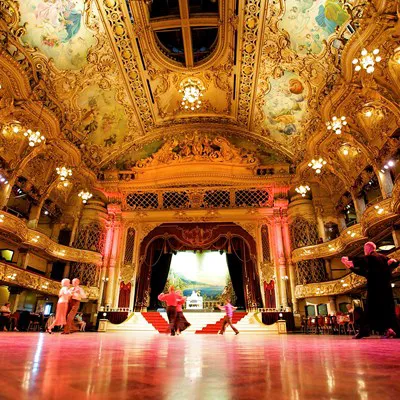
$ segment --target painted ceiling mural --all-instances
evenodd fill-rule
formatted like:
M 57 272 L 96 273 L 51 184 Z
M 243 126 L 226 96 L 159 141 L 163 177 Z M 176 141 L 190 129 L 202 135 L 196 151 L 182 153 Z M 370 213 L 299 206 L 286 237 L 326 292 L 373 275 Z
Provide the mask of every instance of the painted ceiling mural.
M 164 138 L 155 136 L 151 144 L 146 136 L 152 137 L 152 129 L 181 124 L 183 131 L 190 122 L 200 122 L 226 124 L 231 124 L 236 127 L 242 125 L 235 114 L 239 104 L 233 89 L 234 65 L 234 55 L 229 45 L 212 66 L 195 73 L 203 78 L 206 89 L 203 100 L 203 109 L 192 116 L 179 109 L 179 82 L 186 77 L 185 72 L 172 70 L 158 64 L 157 58 L 149 50 L 141 36 L 145 28 L 135 16 L 147 14 L 142 12 L 147 6 L 141 2 L 133 2 L 133 18 L 122 15 L 116 26 L 112 25 L 117 19 L 117 14 L 107 13 L 106 7 L 117 7 L 122 0 L 105 2 L 94 0 L 19 0 L 20 25 L 25 25 L 26 33 L 22 38 L 23 42 L 53 60 L 49 84 L 63 105 L 82 152 L 91 153 L 96 164 L 103 167 L 111 162 L 122 168 L 157 151 Z M 269 7 L 285 7 L 274 15 L 279 15 L 276 26 L 281 37 L 285 37 L 287 50 L 291 55 L 290 62 L 282 63 L 280 72 L 264 70 L 254 93 L 262 99 L 257 104 L 256 126 L 251 126 L 251 134 L 259 135 L 259 142 L 245 139 L 246 129 L 239 135 L 224 134 L 234 145 L 257 153 L 262 163 L 290 161 L 285 155 L 295 154 L 294 144 L 305 142 L 300 140 L 304 135 L 311 107 L 311 99 L 317 95 L 316 85 L 323 86 L 327 81 L 312 82 L 311 71 L 302 71 L 298 60 L 306 59 L 313 60 L 323 56 L 325 43 L 350 18 L 338 0 L 287 0 L 283 2 L 268 2 Z M 129 52 L 119 53 L 114 46 L 116 42 L 121 49 L 133 41 L 134 36 L 142 46 L 142 52 L 135 54 L 136 64 L 145 63 L 148 70 L 132 69 L 124 77 Z M 227 41 L 233 40 L 234 31 L 240 32 L 240 27 L 236 25 L 226 37 Z M 132 38 L 125 40 L 128 30 L 122 23 L 131 23 Z M 238 80 L 237 71 L 245 69 L 238 63 L 235 76 Z M 233 8 L 236 1 L 226 0 Z M 223 22 L 234 26 L 235 20 Z M 141 149 L 128 154 L 131 148 Z M 136 81 L 133 87 L 130 79 Z M 253 45 L 245 49 L 254 49 Z M 142 90 L 145 86 L 149 91 Z M 286 153 L 282 148 L 289 149 Z M 148 122 L 154 116 L 154 121 Z
M 291 46 L 293 50 L 300 54 L 305 54 L 310 53 L 317 54 L 321 52 L 324 46 L 323 41 L 333 34 L 335 30 L 348 20 L 349 16 L 343 8 L 338 0 L 286 0 L 286 11 L 279 26 L 290 34 Z
M 21 23 L 26 24 L 27 32 L 23 39 L 27 43 L 31 46 L 37 48 L 50 58 L 53 58 L 56 66 L 60 69 L 80 69 L 86 62 L 87 50 L 96 42 L 94 32 L 89 30 L 84 22 L 84 14 L 85 0 L 24 0 L 20 1 Z

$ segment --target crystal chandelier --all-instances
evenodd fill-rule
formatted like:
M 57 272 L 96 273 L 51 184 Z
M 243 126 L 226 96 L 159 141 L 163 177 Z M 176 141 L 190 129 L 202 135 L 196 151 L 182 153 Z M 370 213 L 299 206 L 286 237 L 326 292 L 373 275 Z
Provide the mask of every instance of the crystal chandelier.
M 31 129 L 27 129 L 24 133 L 24 136 L 28 138 L 29 144 L 29 146 L 34 147 L 35 145 L 39 145 L 41 143 L 45 141 L 45 137 L 42 135 L 41 135 L 40 131 L 32 131 Z
M 310 191 L 310 187 L 307 185 L 301 185 L 297 187 L 296 186 L 295 191 L 300 194 L 301 194 L 302 197 L 305 197 L 308 191 Z
M 346 117 L 344 116 L 343 116 L 339 118 L 335 116 L 333 116 L 331 121 L 327 122 L 326 124 L 327 128 L 330 132 L 331 129 L 336 134 L 338 135 L 342 133 L 342 131 L 343 127 L 347 125 Z
M 62 168 L 58 167 L 57 166 L 56 171 L 59 176 L 60 176 L 60 180 L 62 181 L 64 186 L 67 187 L 69 183 L 68 182 L 67 178 L 71 176 L 72 176 L 72 170 L 70 169 L 68 169 L 64 166 L 60 167 Z
M 183 94 L 183 98 L 181 104 L 184 109 L 193 111 L 200 108 L 202 103 L 200 99 L 203 95 L 203 91 L 206 89 L 200 80 L 195 78 L 189 78 L 181 83 L 179 92 Z
M 316 173 L 319 174 L 321 173 L 321 170 L 322 168 L 327 162 L 320 157 L 321 158 L 317 159 L 318 160 L 312 159 L 308 166 L 315 170 Z
M 375 68 L 375 63 L 379 63 L 380 62 L 382 58 L 378 55 L 379 53 L 379 49 L 374 49 L 371 53 L 369 52 L 364 48 L 361 52 L 361 57 L 360 59 L 354 58 L 352 62 L 355 67 L 355 71 L 359 72 L 362 68 L 366 70 L 366 72 L 370 74 L 374 72 Z
M 82 201 L 85 205 L 89 199 L 92 198 L 93 194 L 89 193 L 91 192 L 85 191 L 82 190 L 78 195 L 78 196 L 82 198 Z

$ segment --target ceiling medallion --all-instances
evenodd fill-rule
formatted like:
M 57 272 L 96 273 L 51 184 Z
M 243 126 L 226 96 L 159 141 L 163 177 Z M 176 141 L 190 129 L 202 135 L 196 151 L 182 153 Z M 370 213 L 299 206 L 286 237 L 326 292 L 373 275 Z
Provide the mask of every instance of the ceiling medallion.
M 182 103 L 181 101 L 181 106 L 184 110 L 193 111 L 200 108 L 203 102 L 200 99 L 203 95 L 205 88 L 202 82 L 197 78 L 188 78 L 181 82 L 179 92 L 183 94 Z
M 369 52 L 364 48 L 361 52 L 361 57 L 360 59 L 354 58 L 352 62 L 355 67 L 355 71 L 359 72 L 362 68 L 367 71 L 366 72 L 370 74 L 374 72 L 375 68 L 375 63 L 379 63 L 380 62 L 382 58 L 378 55 L 379 53 L 379 49 L 374 49 L 371 53 Z
M 309 186 L 307 185 L 301 185 L 297 187 L 296 186 L 295 191 L 300 194 L 301 194 L 302 197 L 305 197 L 308 191 L 309 192 L 311 190 Z
M 319 174 L 321 173 L 321 170 L 323 166 L 327 164 L 327 162 L 320 157 L 320 158 L 316 160 L 317 159 L 312 159 L 308 166 L 315 170 L 316 173 Z
M 89 199 L 92 198 L 93 194 L 88 191 L 85 191 L 83 190 L 77 195 L 82 198 L 82 201 L 85 205 Z
M 346 117 L 344 116 L 343 116 L 339 118 L 335 116 L 333 116 L 331 121 L 327 122 L 326 124 L 328 131 L 332 130 L 334 133 L 338 135 L 342 133 L 342 129 L 347 125 Z
M 67 168 L 64 166 L 60 167 L 62 168 L 58 167 L 57 166 L 56 171 L 59 176 L 60 176 L 60 180 L 63 182 L 63 186 L 66 187 L 69 185 L 68 179 L 67 178 L 71 176 L 72 176 L 72 170 Z

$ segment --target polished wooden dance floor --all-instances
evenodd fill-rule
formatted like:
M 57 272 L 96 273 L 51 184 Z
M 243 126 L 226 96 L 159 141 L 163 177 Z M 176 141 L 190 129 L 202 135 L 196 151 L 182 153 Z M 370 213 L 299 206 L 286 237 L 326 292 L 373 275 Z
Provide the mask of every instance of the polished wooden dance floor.
M 400 340 L 363 339 L 358 341 L 345 337 L 292 335 L 280 336 L 241 335 L 236 336 L 196 335 L 173 337 L 158 334 L 104 333 L 78 333 L 68 336 L 57 334 L 49 335 L 42 333 L 0 333 L 0 399 L 41 399 L 45 400 L 82 399 L 214 399 L 218 400 L 233 399 L 352 399 L 370 400 L 375 399 L 395 399 L 400 397 Z

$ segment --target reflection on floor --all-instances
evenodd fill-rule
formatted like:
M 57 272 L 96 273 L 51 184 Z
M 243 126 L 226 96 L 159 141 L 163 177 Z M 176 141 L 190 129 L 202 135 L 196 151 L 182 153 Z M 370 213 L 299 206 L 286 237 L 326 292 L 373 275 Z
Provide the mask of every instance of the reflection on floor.
M 173 337 L 156 333 L 134 333 L 77 333 L 70 335 L 35 333 L 0 333 L 1 399 L 108 399 L 186 399 L 320 399 L 396 399 L 400 392 L 400 382 L 398 368 L 400 361 L 400 340 L 365 339 L 356 341 L 346 337 L 290 335 L 270 336 L 255 336 L 185 335 Z

